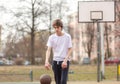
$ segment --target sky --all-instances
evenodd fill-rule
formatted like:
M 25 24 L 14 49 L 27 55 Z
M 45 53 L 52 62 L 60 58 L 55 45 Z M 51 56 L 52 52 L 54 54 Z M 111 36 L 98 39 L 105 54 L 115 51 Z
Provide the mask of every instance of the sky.
M 8 10 L 8 7 L 10 10 L 13 6 L 14 8 L 16 4 L 15 5 L 16 1 L 17 0 L 0 0 L 0 5 L 1 5 L 5 6 Z M 0 24 L 2 24 L 8 21 L 10 17 L 9 16 L 7 12 L 5 12 L 1 11 L 0 16 L 2 16 L 0 20 Z

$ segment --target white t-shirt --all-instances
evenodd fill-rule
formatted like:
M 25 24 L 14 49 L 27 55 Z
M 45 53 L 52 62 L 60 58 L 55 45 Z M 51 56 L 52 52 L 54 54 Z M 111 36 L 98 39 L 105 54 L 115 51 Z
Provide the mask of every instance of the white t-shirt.
M 71 48 L 72 47 L 71 36 L 69 34 L 65 33 L 63 34 L 65 35 L 59 36 L 55 34 L 52 34 L 49 38 L 47 44 L 48 47 L 52 47 L 53 53 L 53 60 L 56 61 L 63 61 L 67 54 L 68 50 L 68 48 Z

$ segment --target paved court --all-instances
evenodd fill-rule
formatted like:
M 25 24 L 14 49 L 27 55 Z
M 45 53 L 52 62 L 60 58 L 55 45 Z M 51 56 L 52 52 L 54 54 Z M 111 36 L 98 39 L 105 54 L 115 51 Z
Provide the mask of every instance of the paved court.
M 120 84 L 120 81 L 103 81 L 99 82 L 95 81 L 69 81 L 68 84 Z M 38 82 L 0 82 L 0 84 L 41 84 Z M 55 84 L 53 81 L 51 84 Z
M 67 84 L 120 84 L 120 81 L 104 81 L 100 82 L 94 81 L 73 81 L 75 82 L 70 82 Z

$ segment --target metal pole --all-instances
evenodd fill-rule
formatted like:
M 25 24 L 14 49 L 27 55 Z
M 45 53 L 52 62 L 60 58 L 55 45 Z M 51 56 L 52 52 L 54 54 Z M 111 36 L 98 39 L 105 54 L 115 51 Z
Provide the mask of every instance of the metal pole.
M 118 67 L 119 64 L 117 64 L 117 81 L 119 81 L 119 78 Z
M 34 71 L 30 70 L 30 77 L 31 83 L 33 80 L 33 72 Z
M 97 20 L 97 54 L 98 58 L 97 69 L 97 81 L 100 82 L 100 73 L 101 75 L 100 68 L 100 59 L 101 51 L 100 44 L 101 46 L 100 41 L 100 33 L 99 22 Z
M 101 24 L 100 32 L 101 38 L 101 75 L 102 79 L 105 79 L 105 74 L 104 76 L 105 71 L 104 58 L 104 35 L 103 24 Z

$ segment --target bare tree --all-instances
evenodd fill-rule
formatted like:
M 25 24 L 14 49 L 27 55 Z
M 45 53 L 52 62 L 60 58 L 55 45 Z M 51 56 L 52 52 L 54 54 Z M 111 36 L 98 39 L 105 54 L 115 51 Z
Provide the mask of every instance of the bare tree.
M 119 40 L 120 36 L 120 0 L 116 0 L 116 16 L 115 29 L 114 31 L 115 39 L 116 44 L 115 42 L 116 55 L 119 56 L 120 56 L 120 52 L 119 54 L 120 50 L 120 44 Z
M 106 42 L 106 46 L 105 59 L 111 57 L 112 54 L 110 50 L 109 43 L 110 45 L 109 40 L 109 36 L 111 32 L 112 31 L 108 31 L 111 30 L 111 26 L 106 23 L 105 23 L 104 27 L 105 29 L 105 33 L 104 34 Z
M 22 1 L 20 0 L 20 4 L 21 3 L 25 2 L 24 3 L 22 6 L 22 7 L 16 9 L 18 10 L 14 12 L 14 11 L 11 12 L 15 15 L 13 16 L 16 16 L 16 24 L 14 25 L 18 26 L 16 28 L 19 32 L 22 31 L 20 32 L 25 32 L 27 36 L 27 34 L 29 34 L 31 39 L 31 48 L 29 49 L 31 49 L 30 53 L 31 52 L 30 60 L 32 64 L 35 64 L 35 58 L 34 54 L 35 48 L 34 50 L 35 38 L 35 32 L 39 30 L 40 28 L 40 24 L 43 23 L 44 19 L 44 18 L 42 17 L 47 16 L 48 12 L 48 3 L 47 5 L 44 1 L 40 0 L 30 0 L 32 1 L 28 0 L 24 0 Z M 47 21 L 47 18 L 46 19 Z
M 52 6 L 52 14 L 53 14 L 52 18 L 58 18 L 62 19 L 67 18 L 65 16 L 67 15 L 65 13 L 69 11 L 69 7 L 67 6 L 67 2 L 64 0 L 58 0 L 60 1 L 56 1 Z
M 89 58 L 91 58 L 91 54 L 93 50 L 94 46 L 93 48 L 94 43 L 95 33 L 95 29 L 93 25 L 93 24 L 88 23 L 86 29 L 85 33 L 86 35 L 86 41 L 84 42 L 84 46 L 85 50 L 87 53 Z

